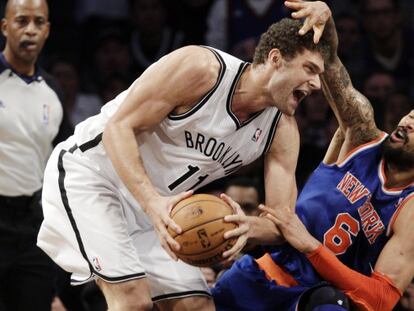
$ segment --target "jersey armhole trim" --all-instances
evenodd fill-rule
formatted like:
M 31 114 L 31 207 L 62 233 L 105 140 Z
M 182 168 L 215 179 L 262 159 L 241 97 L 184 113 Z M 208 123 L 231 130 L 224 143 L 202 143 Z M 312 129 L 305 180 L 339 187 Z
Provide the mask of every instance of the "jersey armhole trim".
M 241 62 L 239 66 L 238 70 L 234 78 L 233 79 L 227 98 L 226 103 L 226 109 L 229 116 L 231 117 L 235 124 L 237 129 L 238 129 L 247 124 L 257 116 L 261 113 L 261 111 L 257 112 L 254 114 L 242 124 L 235 114 L 232 112 L 231 107 L 232 101 L 236 86 L 242 74 L 245 70 L 249 64 L 249 63 L 245 62 Z
M 224 74 L 226 70 L 226 65 L 222 57 L 213 49 L 206 46 L 201 46 L 211 51 L 213 53 L 220 64 L 220 70 L 217 81 L 216 82 L 212 89 L 196 104 L 188 111 L 184 113 L 180 114 L 170 114 L 168 115 L 168 119 L 175 121 L 184 119 L 195 113 L 197 111 L 205 104 L 217 89 L 221 82 L 224 76 Z
M 269 150 L 274 138 L 277 128 L 277 126 L 279 122 L 282 115 L 282 113 L 278 110 L 276 113 L 275 117 L 273 119 L 269 132 L 266 143 L 264 149 L 263 153 L 262 155 L 266 154 Z
M 339 167 L 343 167 L 349 160 L 357 154 L 365 150 L 378 145 L 382 143 L 388 136 L 385 132 L 382 132 L 379 137 L 373 140 L 359 146 L 349 151 L 341 161 L 337 161 L 335 164 Z
M 387 228 L 386 235 L 387 236 L 389 237 L 392 233 L 393 232 L 392 228 L 398 216 L 403 208 L 410 200 L 414 199 L 414 193 L 410 193 L 409 195 L 402 200 L 400 204 L 397 205 L 397 208 L 391 218 Z

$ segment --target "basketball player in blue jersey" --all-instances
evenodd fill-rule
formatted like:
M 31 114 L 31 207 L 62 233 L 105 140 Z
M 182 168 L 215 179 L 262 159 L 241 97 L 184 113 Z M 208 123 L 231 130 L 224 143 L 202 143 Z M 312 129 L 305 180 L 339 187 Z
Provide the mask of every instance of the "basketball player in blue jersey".
M 302 23 L 289 18 L 271 26 L 262 37 L 252 64 L 246 63 L 230 55 L 212 48 L 193 46 L 182 48 L 162 58 L 146 70 L 130 87 L 104 106 L 101 113 L 77 125 L 73 136 L 55 148 L 45 171 L 43 198 L 44 220 L 38 238 L 38 245 L 63 268 L 71 273 L 72 284 L 79 284 L 95 279 L 105 295 L 110 310 L 215 310 L 207 285 L 199 269 L 177 261 L 173 249 L 178 250 L 180 245 L 167 233 L 167 226 L 180 233 L 180 229 L 169 216 L 169 212 L 177 202 L 190 195 L 192 191 L 214 180 L 232 173 L 266 153 L 265 175 L 267 192 L 266 204 L 275 209 L 290 205 L 296 196 L 294 175 L 299 147 L 299 135 L 293 115 L 301 100 L 307 95 L 321 87 L 319 75 L 324 69 L 324 59 L 328 57 L 329 48 L 325 42 L 314 44 L 321 34 L 320 30 L 303 36 L 297 35 Z M 247 221 L 238 205 L 227 196 L 222 196 L 240 213 L 239 228 L 225 233 L 226 238 L 237 237 L 236 244 L 222 255 L 231 260 L 245 245 L 247 236 L 256 237 L 266 226 L 276 228 L 271 220 L 257 217 L 257 222 Z
M 353 88 L 349 75 L 336 54 L 338 42 L 333 20 L 329 18 L 323 37 L 331 44 L 333 57 L 326 63 L 326 70 L 321 76 L 325 94 L 339 122 L 340 128 L 335 135 L 323 161 L 312 175 L 299 196 L 295 212 L 289 209 L 272 209 L 262 206 L 267 218 L 272 219 L 288 243 L 276 247 L 268 254 L 256 261 L 248 256 L 242 257 L 218 282 L 213 292 L 218 310 L 348 310 L 354 306 L 358 310 L 391 311 L 414 276 L 414 232 L 411 227 L 414 220 L 414 110 L 401 119 L 395 131 L 387 135 L 376 127 L 372 107 L 367 99 Z M 305 18 L 303 32 L 311 29 L 313 25 L 326 24 L 329 14 L 319 15 L 328 7 L 320 2 L 289 1 L 285 5 L 297 11 L 291 15 L 296 18 Z

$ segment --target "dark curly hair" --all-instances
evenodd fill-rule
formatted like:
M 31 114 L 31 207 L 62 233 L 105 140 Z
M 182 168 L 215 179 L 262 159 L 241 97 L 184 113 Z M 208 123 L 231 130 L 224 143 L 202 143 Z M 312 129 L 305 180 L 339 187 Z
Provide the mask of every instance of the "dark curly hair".
M 253 61 L 254 64 L 260 64 L 264 63 L 270 51 L 275 48 L 279 49 L 283 58 L 290 60 L 300 53 L 306 50 L 319 52 L 326 61 L 330 56 L 330 48 L 327 42 L 321 38 L 318 44 L 314 44 L 313 39 L 313 31 L 308 32 L 302 36 L 297 33 L 303 25 L 300 21 L 288 18 L 284 18 L 278 22 L 271 25 L 266 32 L 262 34 L 258 44 L 255 50 Z

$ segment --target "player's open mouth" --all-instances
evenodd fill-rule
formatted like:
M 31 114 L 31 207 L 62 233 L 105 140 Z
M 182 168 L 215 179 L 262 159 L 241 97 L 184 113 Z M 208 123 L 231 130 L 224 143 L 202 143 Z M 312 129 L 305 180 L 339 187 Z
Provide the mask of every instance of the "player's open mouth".
M 297 89 L 293 91 L 293 95 L 295 99 L 298 102 L 296 103 L 300 103 L 308 94 L 306 91 Z
M 408 137 L 407 133 L 404 129 L 400 128 L 397 129 L 397 130 L 392 133 L 391 138 L 394 142 L 400 142 L 407 143 L 408 141 Z

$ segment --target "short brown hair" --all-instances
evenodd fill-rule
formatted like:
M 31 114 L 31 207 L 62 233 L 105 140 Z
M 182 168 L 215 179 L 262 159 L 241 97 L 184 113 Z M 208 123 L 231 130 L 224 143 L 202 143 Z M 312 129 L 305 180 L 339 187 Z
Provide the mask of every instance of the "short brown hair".
M 298 33 L 303 24 L 299 21 L 288 18 L 284 18 L 278 22 L 271 25 L 266 32 L 262 34 L 259 42 L 255 50 L 253 61 L 254 64 L 260 64 L 264 63 L 270 51 L 275 48 L 279 49 L 283 58 L 290 60 L 298 54 L 302 53 L 304 50 L 315 51 L 319 52 L 325 60 L 329 58 L 330 48 L 327 42 L 321 38 L 318 44 L 314 44 L 313 39 L 313 31 L 308 32 L 302 36 L 298 34 Z

